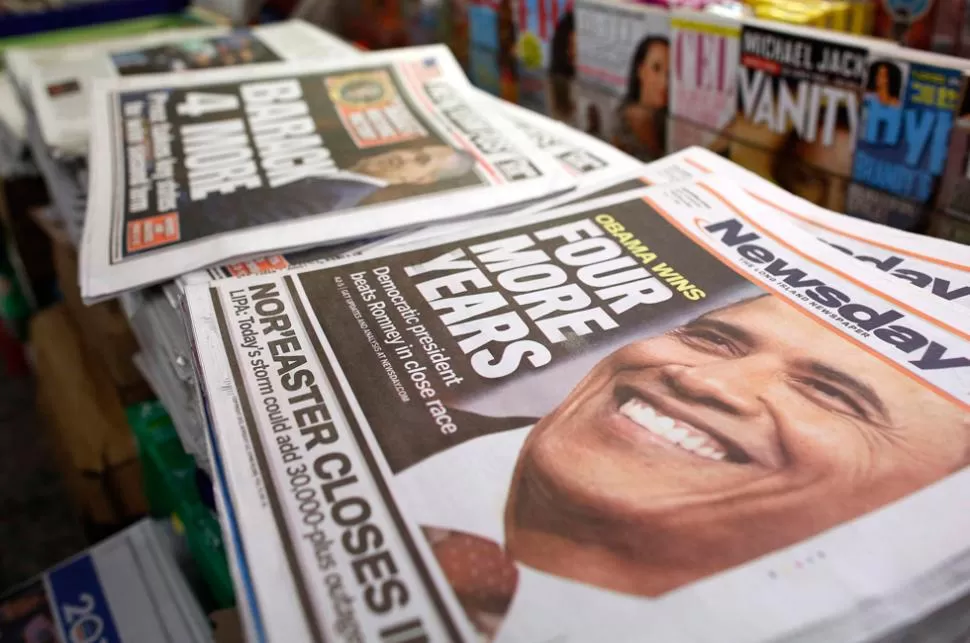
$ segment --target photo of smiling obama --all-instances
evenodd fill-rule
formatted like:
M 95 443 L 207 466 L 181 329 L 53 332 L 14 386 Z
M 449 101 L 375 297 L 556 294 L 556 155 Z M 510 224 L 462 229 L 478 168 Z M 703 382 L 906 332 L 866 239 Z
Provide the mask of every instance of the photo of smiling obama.
M 421 493 L 412 510 L 470 619 L 484 635 L 491 636 L 523 610 L 535 610 L 552 576 L 633 596 L 653 598 L 799 542 L 898 500 L 965 467 L 970 459 L 970 420 L 965 409 L 843 337 L 836 330 L 777 296 L 760 294 L 705 313 L 662 334 L 634 339 L 599 361 L 555 409 L 530 426 L 480 437 L 433 456 L 397 475 L 407 495 Z M 455 563 L 456 551 L 473 551 L 489 573 L 475 573 Z M 583 610 L 584 600 L 560 606 L 557 611 Z M 575 598 L 575 583 L 564 588 Z

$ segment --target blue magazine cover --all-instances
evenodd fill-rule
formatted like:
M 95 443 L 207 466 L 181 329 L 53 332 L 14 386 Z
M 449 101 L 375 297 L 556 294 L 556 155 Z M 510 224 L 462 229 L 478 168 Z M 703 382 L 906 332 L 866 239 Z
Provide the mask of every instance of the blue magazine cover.
M 916 227 L 916 222 L 905 221 L 919 216 L 921 208 L 932 201 L 945 168 L 954 116 L 960 95 L 962 72 L 957 69 L 887 58 L 875 58 L 869 62 L 862 104 L 863 108 L 853 165 L 854 197 L 849 199 L 849 212 L 901 227 Z

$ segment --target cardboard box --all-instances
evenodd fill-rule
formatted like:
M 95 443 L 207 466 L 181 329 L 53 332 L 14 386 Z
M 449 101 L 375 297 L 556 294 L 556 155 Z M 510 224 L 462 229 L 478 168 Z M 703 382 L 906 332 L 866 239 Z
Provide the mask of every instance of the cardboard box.
M 82 300 L 78 285 L 78 259 L 75 249 L 63 241 L 55 238 L 53 254 L 56 274 L 65 304 L 77 328 L 82 330 L 81 337 L 92 357 L 101 361 L 111 381 L 118 390 L 123 405 L 127 406 L 141 401 L 152 400 L 154 396 L 131 359 L 138 350 L 137 342 L 129 327 L 127 319 L 116 300 L 86 306 Z
M 40 415 L 46 419 L 49 438 L 69 490 L 85 517 L 98 524 L 121 524 L 146 513 L 147 505 L 142 488 L 140 465 L 133 436 L 128 425 L 118 393 L 102 367 L 88 356 L 79 333 L 72 322 L 66 306 L 57 305 L 39 313 L 32 320 L 30 330 L 38 384 L 38 406 Z

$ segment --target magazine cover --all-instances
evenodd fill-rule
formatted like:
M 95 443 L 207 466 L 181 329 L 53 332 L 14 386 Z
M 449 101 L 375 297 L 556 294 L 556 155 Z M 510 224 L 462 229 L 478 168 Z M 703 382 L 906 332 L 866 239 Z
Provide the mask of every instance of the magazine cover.
M 696 11 L 674 10 L 671 21 L 671 62 L 667 151 L 674 152 L 695 145 L 720 149 L 726 149 L 726 141 L 720 132 L 734 119 L 737 102 L 737 72 L 739 64 L 739 41 L 741 26 L 739 21 Z
M 965 61 L 912 53 L 907 55 L 873 57 L 869 62 L 863 94 L 862 113 L 852 171 L 853 184 L 849 191 L 846 213 L 903 229 L 919 228 L 925 207 L 932 205 L 948 157 L 953 123 L 958 113 Z M 954 66 L 928 64 L 922 61 L 951 62 Z
M 875 4 L 873 35 L 895 41 L 905 47 L 926 50 L 931 48 L 936 17 L 941 4 L 940 0 L 878 0 Z
M 403 4 L 404 17 L 407 26 L 408 40 L 409 45 L 423 45 L 434 44 L 442 41 L 445 35 L 444 12 L 444 0 L 406 0 Z
M 309 57 L 334 58 L 356 54 L 349 44 L 307 23 L 298 20 L 232 31 L 222 28 L 172 30 L 128 39 L 46 50 L 23 49 L 20 55 L 26 57 L 31 72 L 29 94 L 37 116 L 45 144 L 65 155 L 83 156 L 87 150 L 90 90 L 94 80 L 101 78 L 252 64 Z
M 496 97 L 502 96 L 502 76 L 498 60 L 498 53 L 494 48 L 481 46 L 473 42 L 468 53 L 468 76 L 476 87 Z
M 466 9 L 469 38 L 468 67 L 469 77 L 476 86 L 494 95 L 513 102 L 517 102 L 518 90 L 518 67 L 515 56 L 516 30 L 512 0 L 467 0 Z
M 970 72 L 965 72 L 962 79 L 958 111 L 955 113 L 948 150 L 945 161 L 945 167 L 935 205 L 935 211 L 945 213 L 952 217 L 959 217 L 970 221 L 970 168 L 967 163 L 970 158 Z
M 572 82 L 571 95 L 575 105 L 573 116 L 571 123 L 578 130 L 595 137 L 609 142 L 611 133 L 614 128 L 616 99 L 613 94 L 604 89 L 599 85 L 579 80 Z
M 447 45 L 463 68 L 467 71 L 469 67 L 470 32 L 469 11 L 470 0 L 444 0 L 444 9 L 445 31 L 443 42 Z
M 36 579 L 16 587 L 0 595 L 0 640 L 21 643 L 51 643 L 56 642 L 167 643 L 173 641 L 200 643 L 212 640 L 211 629 L 198 602 L 192 594 L 173 556 L 174 547 L 158 525 L 149 520 L 144 520 L 45 572 Z
M 647 629 L 659 640 L 851 640 L 879 635 L 935 609 L 966 588 L 966 513 L 947 510 L 966 488 L 968 329 L 963 314 L 877 273 L 853 277 L 854 261 L 793 228 L 727 181 L 712 178 L 699 185 L 660 186 L 544 214 L 527 221 L 345 263 L 189 288 L 187 301 L 214 427 L 262 621 L 270 639 L 291 640 L 345 636 L 378 641 L 399 633 L 430 640 L 640 640 Z
M 445 46 L 435 46 L 377 53 L 344 62 L 275 63 L 248 68 L 244 74 L 231 69 L 202 71 L 189 75 L 160 75 L 103 81 L 94 93 L 93 147 L 91 186 L 80 260 L 83 297 L 103 298 L 235 258 L 372 237 L 398 229 L 509 206 L 571 187 L 572 181 L 555 161 L 537 149 L 473 90 Z
M 568 102 L 568 95 L 559 97 L 558 105 L 553 106 L 554 94 L 552 75 L 556 73 L 565 79 L 570 77 L 569 69 L 574 67 L 575 49 L 575 21 L 573 11 L 573 0 L 515 0 L 515 17 L 518 40 L 516 46 L 519 77 L 519 104 L 543 115 L 554 116 L 565 109 L 568 115 L 568 104 L 563 104 L 563 97 Z
M 857 135 L 861 95 L 867 67 L 869 42 L 820 31 L 795 29 L 760 21 L 746 21 L 742 31 L 736 117 L 728 127 L 730 159 L 776 182 L 790 192 L 831 210 L 844 212 Z
M 670 16 L 666 9 L 608 0 L 579 0 L 575 7 L 576 24 L 577 78 L 581 83 L 599 86 L 611 97 L 607 119 L 612 123 L 604 138 L 617 147 L 643 161 L 655 160 L 665 153 L 670 49 Z M 580 109 L 579 118 L 587 117 Z

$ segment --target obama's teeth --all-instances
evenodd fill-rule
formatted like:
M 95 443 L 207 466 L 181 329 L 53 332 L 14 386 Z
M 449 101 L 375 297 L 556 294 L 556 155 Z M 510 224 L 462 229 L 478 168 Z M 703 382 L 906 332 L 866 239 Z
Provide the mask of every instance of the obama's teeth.
M 718 461 L 723 460 L 727 457 L 727 453 L 722 445 L 710 436 L 694 427 L 669 417 L 660 412 L 640 399 L 633 397 L 622 405 L 619 409 L 620 413 L 654 435 L 663 439 L 669 443 L 677 446 L 698 456 Z

